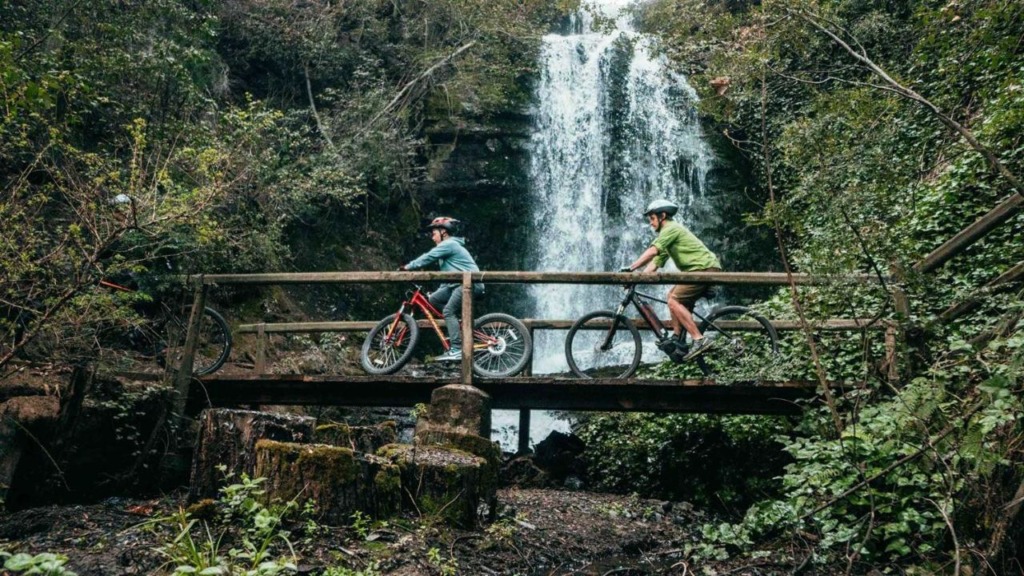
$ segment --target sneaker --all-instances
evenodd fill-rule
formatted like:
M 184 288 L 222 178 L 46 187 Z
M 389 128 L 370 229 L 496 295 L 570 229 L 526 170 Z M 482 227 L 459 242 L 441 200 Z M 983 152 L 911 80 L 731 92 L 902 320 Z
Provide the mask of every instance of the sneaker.
M 434 361 L 439 362 L 461 362 L 462 358 L 462 354 L 461 349 L 452 347 L 446 352 L 434 358 Z
M 660 341 L 656 344 L 657 348 L 666 354 L 669 355 L 677 351 L 681 341 L 674 336 L 670 336 Z
M 689 351 L 684 358 L 684 360 L 690 360 L 702 354 L 712 347 L 713 343 L 712 339 L 706 337 L 695 341 Z
M 676 363 L 682 363 L 686 361 L 686 358 L 689 351 L 689 346 L 684 337 L 676 341 L 676 347 L 668 353 L 670 360 Z

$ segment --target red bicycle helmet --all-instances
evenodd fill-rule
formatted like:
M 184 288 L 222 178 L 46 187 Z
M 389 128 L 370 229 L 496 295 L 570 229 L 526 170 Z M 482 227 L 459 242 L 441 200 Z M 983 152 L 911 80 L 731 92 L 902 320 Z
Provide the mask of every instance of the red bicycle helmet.
M 457 219 L 442 216 L 433 219 L 427 227 L 427 229 L 431 229 L 440 228 L 445 230 L 452 234 L 454 233 L 459 223 Z

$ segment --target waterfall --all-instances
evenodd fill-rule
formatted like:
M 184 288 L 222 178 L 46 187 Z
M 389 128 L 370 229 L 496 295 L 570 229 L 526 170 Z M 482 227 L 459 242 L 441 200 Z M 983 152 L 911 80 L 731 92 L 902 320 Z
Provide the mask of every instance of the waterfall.
M 633 30 L 627 2 L 603 0 L 586 5 L 572 20 L 570 35 L 545 35 L 540 60 L 541 72 L 536 93 L 535 125 L 531 141 L 530 181 L 534 239 L 529 258 L 531 269 L 541 271 L 613 271 L 632 262 L 655 236 L 641 214 L 648 201 L 665 197 L 681 205 L 678 219 L 699 233 L 701 226 L 691 216 L 705 212 L 705 179 L 713 159 L 693 111 L 697 96 L 684 77 L 671 71 L 664 57 L 657 54 L 653 39 Z M 574 319 L 592 310 L 614 308 L 622 290 L 613 286 L 541 285 L 532 287 L 533 318 Z M 568 372 L 564 356 L 564 331 L 540 331 L 536 334 L 534 372 L 538 374 Z

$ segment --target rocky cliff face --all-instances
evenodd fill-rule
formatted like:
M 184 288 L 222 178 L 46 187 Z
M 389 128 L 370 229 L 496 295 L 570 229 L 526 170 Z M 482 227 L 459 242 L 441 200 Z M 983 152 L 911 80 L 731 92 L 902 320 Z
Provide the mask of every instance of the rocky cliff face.
M 524 270 L 526 238 L 530 232 L 527 171 L 529 158 L 528 150 L 532 120 L 527 113 L 511 111 L 494 117 L 456 123 L 448 119 L 436 120 L 426 128 L 427 150 L 427 178 L 420 191 L 422 202 L 423 216 L 450 215 L 463 221 L 467 244 L 482 270 Z M 500 288 L 503 294 L 511 295 L 520 293 L 519 287 L 509 286 Z M 502 309 L 513 312 L 507 303 Z M 488 289 L 489 295 L 494 293 L 493 287 Z

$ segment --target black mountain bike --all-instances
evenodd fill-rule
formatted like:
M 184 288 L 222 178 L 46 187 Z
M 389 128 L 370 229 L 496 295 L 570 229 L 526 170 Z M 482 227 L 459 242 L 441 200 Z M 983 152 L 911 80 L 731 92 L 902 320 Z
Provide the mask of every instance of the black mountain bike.
M 104 337 L 104 344 L 119 348 L 125 347 L 155 361 L 165 369 L 169 363 L 174 369 L 181 365 L 192 305 L 188 303 L 155 301 L 136 305 L 141 321 L 116 338 Z M 9 309 L 0 314 L 0 360 L 14 356 L 27 360 L 45 360 L 60 341 L 60 336 L 49 334 L 37 327 L 37 313 L 29 309 Z M 208 375 L 220 369 L 229 357 L 232 345 L 232 336 L 226 320 L 215 310 L 205 307 L 199 322 L 199 331 L 193 361 L 193 375 L 198 376 Z M 103 279 L 98 286 L 117 292 L 134 293 L 134 289 Z
M 666 302 L 651 295 L 638 292 L 635 284 L 627 284 L 624 288 L 626 292 L 616 310 L 602 310 L 589 313 L 577 320 L 570 328 L 565 341 L 566 357 L 570 368 L 575 375 L 582 378 L 627 378 L 633 375 L 640 365 L 643 345 L 637 323 L 644 323 L 654 334 L 658 344 L 667 348 L 672 334 L 657 317 L 648 301 Z M 750 358 L 769 357 L 778 353 L 778 337 L 775 329 L 767 319 L 742 306 L 723 306 L 715 308 L 705 317 L 693 311 L 698 327 L 705 338 L 711 338 L 711 347 L 694 359 L 706 376 Z M 635 321 L 625 316 L 627 308 L 631 303 L 642 319 Z M 684 362 L 684 354 L 674 355 L 673 361 Z

